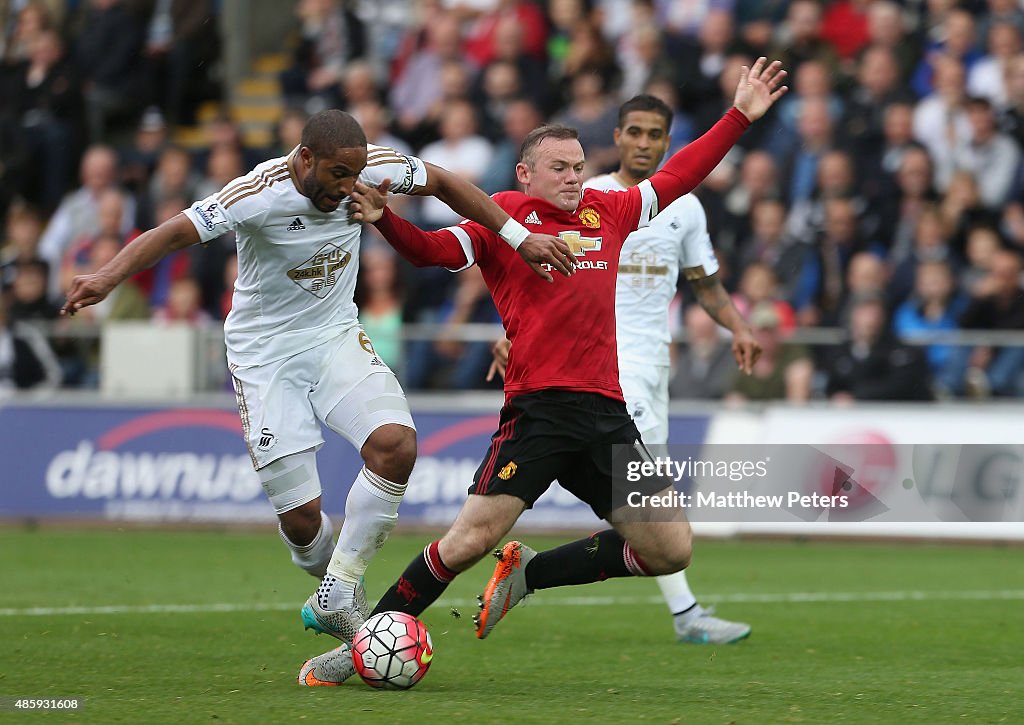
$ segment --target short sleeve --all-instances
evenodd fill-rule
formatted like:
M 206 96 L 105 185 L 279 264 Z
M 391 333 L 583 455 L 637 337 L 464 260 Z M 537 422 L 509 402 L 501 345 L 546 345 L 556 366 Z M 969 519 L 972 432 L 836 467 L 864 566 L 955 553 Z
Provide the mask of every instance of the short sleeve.
M 487 258 L 487 248 L 494 234 L 475 222 L 467 220 L 459 224 L 443 229 L 454 235 L 461 245 L 467 261 L 464 265 L 458 268 L 448 268 L 452 272 L 460 272 Z
M 605 202 L 614 208 L 614 218 L 621 220 L 621 228 L 624 236 L 640 228 L 647 227 L 658 213 L 658 206 L 657 195 L 649 180 L 645 180 L 640 183 L 624 191 L 602 190 L 606 196 Z
M 183 211 L 195 227 L 203 244 L 230 231 L 234 231 L 243 220 L 238 217 L 238 204 L 227 206 L 219 200 L 220 192 L 196 202 Z
M 410 194 L 427 184 L 427 172 L 425 162 L 414 156 L 403 154 L 388 147 L 368 145 L 367 164 L 359 179 L 370 186 L 375 186 L 390 178 L 391 183 L 389 189 L 392 193 Z
M 681 209 L 674 211 L 672 205 L 662 213 L 670 216 L 666 219 L 670 231 L 682 234 L 681 268 L 685 269 L 702 268 L 705 276 L 711 276 L 719 270 L 719 264 L 713 248 L 707 228 L 706 214 L 701 204 L 695 197 L 688 195 L 678 200 Z

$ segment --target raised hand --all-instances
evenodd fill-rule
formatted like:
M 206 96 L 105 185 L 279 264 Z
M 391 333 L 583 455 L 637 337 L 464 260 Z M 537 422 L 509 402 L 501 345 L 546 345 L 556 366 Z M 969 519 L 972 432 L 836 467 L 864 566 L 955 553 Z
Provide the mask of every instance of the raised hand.
M 517 248 L 518 253 L 537 274 L 549 282 L 553 282 L 552 276 L 542 265 L 547 264 L 563 275 L 568 277 L 575 273 L 576 259 L 564 240 L 550 235 L 542 234 L 530 234 Z
M 349 210 L 349 218 L 354 221 L 365 223 L 373 223 L 379 220 L 383 215 L 383 211 L 387 204 L 388 198 L 388 190 L 392 180 L 386 179 L 374 188 L 359 181 L 356 182 L 350 195 Z
M 776 60 L 768 64 L 766 57 L 759 57 L 750 69 L 743 65 L 734 100 L 734 106 L 752 122 L 761 118 L 775 102 L 788 91 L 788 86 L 781 85 L 787 74 L 781 67 L 781 61 Z

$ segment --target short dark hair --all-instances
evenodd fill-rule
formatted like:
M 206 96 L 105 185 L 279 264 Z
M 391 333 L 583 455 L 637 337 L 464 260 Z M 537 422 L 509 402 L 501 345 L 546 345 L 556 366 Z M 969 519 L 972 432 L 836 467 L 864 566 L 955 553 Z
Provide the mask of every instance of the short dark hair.
M 309 148 L 316 158 L 332 155 L 337 149 L 365 147 L 367 143 L 364 131 L 356 120 L 348 113 L 335 109 L 331 109 L 315 113 L 306 123 L 302 131 L 301 145 Z
M 535 129 L 528 134 L 523 141 L 520 150 L 519 161 L 532 167 L 534 163 L 534 152 L 542 141 L 549 138 L 559 140 L 579 139 L 578 129 L 558 124 L 548 124 Z
M 635 96 L 620 106 L 618 117 L 618 124 L 619 128 L 623 127 L 628 114 L 632 112 L 651 112 L 656 113 L 664 117 L 666 122 L 666 128 L 671 128 L 673 117 L 673 112 L 668 105 L 658 98 L 652 95 L 646 94 L 641 94 Z

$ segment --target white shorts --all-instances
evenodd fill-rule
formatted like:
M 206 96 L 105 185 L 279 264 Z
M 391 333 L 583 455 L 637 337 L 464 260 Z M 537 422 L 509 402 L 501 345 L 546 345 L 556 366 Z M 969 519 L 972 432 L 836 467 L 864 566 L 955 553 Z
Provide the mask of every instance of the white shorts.
M 644 443 L 651 445 L 659 445 L 666 444 L 668 439 L 668 384 L 670 368 L 661 366 L 624 366 L 620 361 L 620 383 L 626 403 L 627 410 L 633 419 Z
M 327 425 L 328 414 L 342 405 L 332 419 L 331 428 L 346 438 L 359 450 L 373 431 L 384 424 L 395 423 L 415 429 L 404 393 L 393 372 L 376 354 L 369 339 L 361 329 L 353 328 L 333 340 L 285 359 L 265 365 L 241 367 L 232 366 L 231 372 L 244 435 L 254 467 L 258 470 L 285 456 L 302 451 L 320 448 L 323 444 L 320 422 Z

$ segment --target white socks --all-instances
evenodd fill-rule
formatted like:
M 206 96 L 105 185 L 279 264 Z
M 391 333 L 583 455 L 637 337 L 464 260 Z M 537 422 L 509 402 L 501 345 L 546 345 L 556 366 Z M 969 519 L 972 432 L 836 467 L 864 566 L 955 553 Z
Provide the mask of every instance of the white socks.
M 386 541 L 398 518 L 398 508 L 407 486 L 389 481 L 370 471 L 364 466 L 360 471 L 351 487 L 346 503 L 346 517 L 333 553 L 327 566 L 324 584 L 333 584 L 327 580 L 332 577 L 338 580 L 342 586 L 330 586 L 322 599 L 330 610 L 345 608 L 350 602 L 355 586 L 361 579 L 369 562 Z
M 292 561 L 301 568 L 313 576 L 320 578 L 325 576 L 333 547 L 333 528 L 330 519 L 325 513 L 321 512 L 321 526 L 319 532 L 309 544 L 302 546 L 292 543 L 279 524 L 279 535 L 290 550 Z
M 688 585 L 684 570 L 669 575 L 659 576 L 656 579 L 670 612 L 675 615 L 686 611 L 696 604 L 696 600 Z

